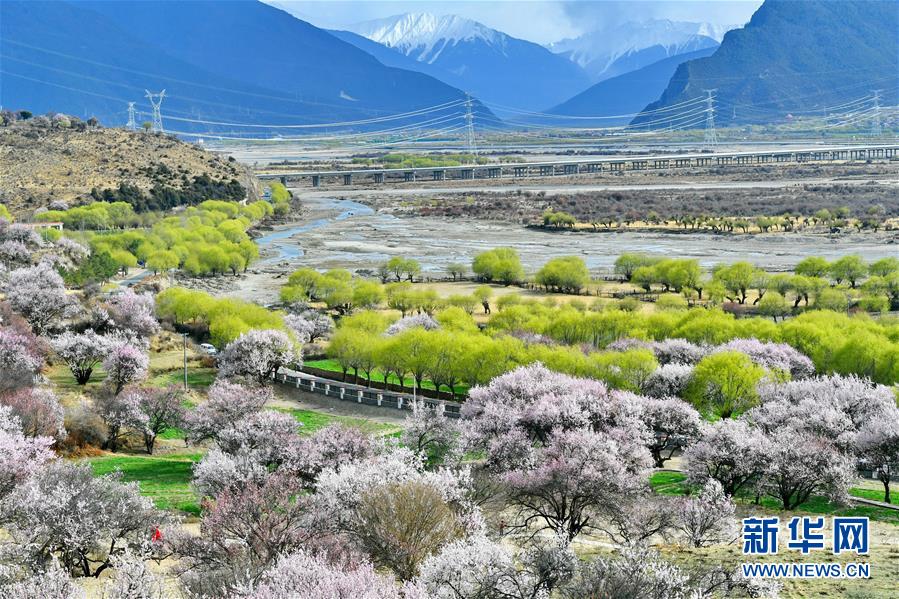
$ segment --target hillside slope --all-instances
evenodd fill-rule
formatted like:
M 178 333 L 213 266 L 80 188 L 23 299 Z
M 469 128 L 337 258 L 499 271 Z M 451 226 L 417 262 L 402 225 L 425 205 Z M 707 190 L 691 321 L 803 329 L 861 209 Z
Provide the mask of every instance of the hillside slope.
M 728 32 L 714 55 L 680 65 L 660 99 L 645 108 L 650 111 L 703 97 L 705 89 L 716 89 L 717 121 L 722 123 L 767 122 L 781 120 L 790 113 L 823 111 L 869 95 L 872 89 L 883 89 L 882 104 L 896 104 L 899 90 L 899 2 L 892 0 L 879 1 L 845 0 L 838 2 L 796 2 L 785 0 L 766 0 L 744 28 Z M 651 119 L 652 115 L 643 115 L 635 119 L 635 123 Z
M 18 216 L 27 215 L 35 209 L 48 206 L 52 201 L 65 201 L 71 205 L 90 200 L 91 190 L 117 189 L 121 183 L 135 186 L 147 195 L 156 186 L 174 198 L 181 192 L 203 189 L 236 195 L 256 196 L 255 179 L 236 162 L 171 137 L 117 129 L 94 127 L 78 130 L 73 127 L 52 126 L 42 117 L 0 126 L 0 201 Z M 198 187 L 195 177 L 202 179 Z
M 461 100 L 463 92 L 424 74 L 386 67 L 370 55 L 281 10 L 253 0 L 164 2 L 153 0 L 138 2 L 45 1 L 25 2 L 6 0 L 0 4 L 0 50 L 4 56 L 1 101 L 4 106 L 42 112 L 53 110 L 85 117 L 95 115 L 108 125 L 125 123 L 127 101 L 136 101 L 143 120 L 150 109 L 143 90 L 168 90 L 162 113 L 168 129 L 178 131 L 232 131 L 236 128 L 214 122 L 272 124 L 345 122 L 401 113 Z M 464 110 L 456 105 L 444 114 L 461 116 Z M 382 123 L 362 123 L 357 128 L 384 128 Z M 239 134 L 259 133 L 259 129 L 238 129 Z
M 679 65 L 687 61 L 711 55 L 717 47 L 711 47 L 700 50 L 670 57 L 631 72 L 602 81 L 567 101 L 546 112 L 556 115 L 579 116 L 599 116 L 632 115 L 641 111 L 646 104 L 658 98 L 663 91 Z M 633 116 L 622 116 L 622 118 L 597 120 L 594 124 L 598 126 L 614 126 L 627 124 Z

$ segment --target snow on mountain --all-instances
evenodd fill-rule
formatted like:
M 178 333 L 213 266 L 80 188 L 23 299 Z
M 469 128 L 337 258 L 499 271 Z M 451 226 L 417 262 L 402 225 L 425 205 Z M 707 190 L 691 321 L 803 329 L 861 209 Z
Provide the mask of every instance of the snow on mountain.
M 433 64 L 447 47 L 463 42 L 479 40 L 491 46 L 503 46 L 510 37 L 505 34 L 489 28 L 475 21 L 455 15 L 438 16 L 428 13 L 408 13 L 356 24 L 349 27 L 349 30 L 381 44 L 397 50 L 422 62 Z
M 482 101 L 515 108 L 538 110 L 557 104 L 589 87 L 590 79 L 578 65 L 538 44 L 513 37 L 472 20 L 455 15 L 437 16 L 426 13 L 411 13 L 360 23 L 349 27 L 350 32 L 333 32 L 336 36 L 372 54 L 385 64 L 397 64 L 381 51 L 370 47 L 372 41 L 397 53 L 402 58 L 414 60 L 419 70 L 469 92 Z
M 622 23 L 586 33 L 576 38 L 565 39 L 547 46 L 552 52 L 563 55 L 582 67 L 597 82 L 622 73 L 621 64 L 616 68 L 611 67 L 622 57 L 635 56 L 647 48 L 655 48 L 652 52 L 646 53 L 644 63 L 639 59 L 626 61 L 633 71 L 663 58 L 712 46 L 720 42 L 726 32 L 738 26 L 676 21 L 664 19 Z

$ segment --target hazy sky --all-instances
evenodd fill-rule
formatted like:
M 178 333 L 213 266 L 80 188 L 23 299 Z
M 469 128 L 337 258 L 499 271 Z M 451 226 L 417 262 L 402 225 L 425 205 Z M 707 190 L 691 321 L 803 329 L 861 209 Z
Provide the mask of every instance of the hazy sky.
M 456 14 L 473 19 L 514 36 L 544 44 L 599 28 L 601 25 L 631 20 L 638 21 L 652 18 L 691 21 L 707 21 L 718 24 L 744 24 L 763 0 L 543 0 L 526 1 L 518 0 L 417 0 L 265 0 L 286 9 L 317 26 L 335 29 L 357 22 L 409 12 L 430 12 L 438 15 Z

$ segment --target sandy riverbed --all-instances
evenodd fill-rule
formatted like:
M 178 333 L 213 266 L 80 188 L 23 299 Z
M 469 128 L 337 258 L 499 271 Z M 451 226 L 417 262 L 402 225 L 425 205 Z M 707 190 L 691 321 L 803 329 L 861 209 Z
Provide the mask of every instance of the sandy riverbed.
M 287 273 L 304 266 L 320 269 L 339 268 L 373 273 L 381 262 L 394 255 L 414 257 L 421 262 L 424 276 L 442 277 L 447 263 L 456 262 L 469 263 L 478 252 L 498 246 L 509 246 L 517 249 L 527 271 L 533 272 L 552 256 L 580 255 L 595 274 L 608 273 L 619 253 L 629 251 L 696 259 L 706 268 L 720 262 L 749 260 L 771 271 L 788 270 L 806 255 L 821 255 L 829 259 L 855 252 L 870 260 L 899 255 L 899 235 L 894 232 L 834 234 L 777 233 L 752 235 L 679 234 L 629 231 L 600 233 L 576 232 L 556 232 L 527 229 L 518 224 L 443 217 L 398 217 L 384 210 L 378 211 L 355 201 L 337 199 L 325 193 L 303 193 L 304 215 L 295 223 L 280 225 L 257 239 L 262 251 L 262 258 L 247 274 L 237 278 L 221 277 L 208 283 L 211 292 L 264 303 L 274 302 Z

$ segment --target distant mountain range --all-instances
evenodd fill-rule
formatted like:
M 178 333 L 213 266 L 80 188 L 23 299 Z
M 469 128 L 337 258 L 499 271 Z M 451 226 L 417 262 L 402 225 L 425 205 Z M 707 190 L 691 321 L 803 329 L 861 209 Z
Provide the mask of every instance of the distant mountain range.
M 665 89 L 669 81 L 680 64 L 689 60 L 710 56 L 718 48 L 715 46 L 669 57 L 633 71 L 600 82 L 565 102 L 548 110 L 549 114 L 579 117 L 580 120 L 570 119 L 540 120 L 544 124 L 554 123 L 566 126 L 585 126 L 598 127 L 626 125 L 649 103 L 657 99 Z M 583 119 L 596 116 L 601 117 L 619 116 L 617 118 Z M 657 127 L 664 127 L 666 123 L 660 122 Z
M 718 123 L 770 122 L 784 119 L 790 114 L 823 114 L 829 111 L 858 111 L 859 107 L 848 109 L 841 106 L 870 94 L 872 89 L 882 89 L 881 103 L 895 105 L 899 98 L 899 2 L 892 0 L 883 1 L 845 0 L 838 2 L 795 2 L 788 0 L 766 0 L 744 28 L 728 32 L 713 56 L 685 62 L 679 66 L 659 100 L 648 105 L 645 111 L 655 111 L 700 98 L 706 89 L 715 89 Z M 647 113 L 635 119 L 635 123 L 652 121 L 655 113 Z
M 368 42 L 375 42 L 414 62 L 418 70 L 469 92 L 485 102 L 528 110 L 540 110 L 557 103 L 583 90 L 591 84 L 589 78 L 579 66 L 537 44 L 513 37 L 477 22 L 454 15 L 438 16 L 426 13 L 411 13 L 360 23 L 349 27 L 351 33 L 333 32 L 339 37 L 374 55 L 387 64 L 412 68 L 408 62 L 394 60 Z
M 168 130 L 257 133 L 261 130 L 217 123 L 293 124 L 344 123 L 331 129 L 384 129 L 428 121 L 437 126 L 462 125 L 464 92 L 425 74 L 386 66 L 369 54 L 277 8 L 251 0 L 221 2 L 177 1 L 105 2 L 101 1 L 53 2 L 4 0 L 0 5 L 0 50 L 3 56 L 0 101 L 4 107 L 29 109 L 35 112 L 58 111 L 83 116 L 96 116 L 108 125 L 125 123 L 127 102 L 135 100 L 140 111 L 149 112 L 144 89 L 168 91 L 161 110 Z M 484 119 L 496 118 L 476 101 L 474 110 Z M 400 120 L 381 120 L 404 113 L 416 113 Z M 295 134 L 309 130 L 285 129 Z M 440 110 L 422 111 L 443 104 Z
M 567 58 L 582 67 L 595 83 L 640 68 L 665 58 L 716 46 L 727 31 L 738 26 L 653 19 L 644 21 L 616 24 L 586 33 L 576 38 L 566 39 L 547 45 L 548 49 Z

